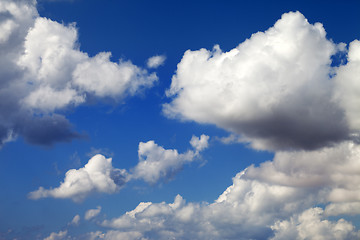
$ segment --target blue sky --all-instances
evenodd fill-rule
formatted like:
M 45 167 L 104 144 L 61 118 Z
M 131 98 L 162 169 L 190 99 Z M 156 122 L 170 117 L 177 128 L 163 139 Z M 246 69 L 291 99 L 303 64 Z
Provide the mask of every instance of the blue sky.
M 360 147 L 359 143 L 360 115 L 358 108 L 360 89 L 360 37 L 358 29 L 360 4 L 356 1 L 106 1 L 93 0 L 14 1 L 0 0 L 0 188 L 0 239 L 292 239 L 360 239 Z

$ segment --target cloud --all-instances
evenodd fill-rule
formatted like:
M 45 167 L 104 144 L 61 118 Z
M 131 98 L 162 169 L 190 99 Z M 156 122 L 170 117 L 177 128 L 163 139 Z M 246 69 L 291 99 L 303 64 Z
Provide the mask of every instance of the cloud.
M 94 218 L 95 217 L 100 214 L 101 210 L 101 206 L 99 206 L 95 209 L 88 209 L 90 210 L 86 211 L 85 216 L 84 215 L 85 220 L 90 220 Z
M 106 159 L 103 155 L 94 155 L 83 168 L 77 169 L 72 169 L 67 172 L 64 180 L 59 187 L 52 189 L 45 189 L 41 187 L 36 191 L 29 193 L 29 199 L 37 199 L 49 197 L 58 198 L 69 198 L 76 202 L 82 202 L 90 193 L 105 193 L 109 194 L 118 192 L 127 181 L 128 177 L 126 170 L 113 168 L 111 158 Z
M 126 97 L 133 96 L 152 86 L 158 79 L 155 73 L 151 73 L 147 70 L 133 64 L 128 60 L 120 59 L 118 63 L 110 60 L 111 52 L 101 52 L 92 57 L 80 50 L 80 44 L 78 40 L 78 33 L 75 23 L 65 25 L 40 16 L 37 11 L 35 1 L 6 1 L 0 2 L 0 49 L 1 53 L 0 62 L 0 110 L 3 114 L 0 119 L 0 146 L 9 141 L 9 135 L 13 139 L 17 136 L 22 136 L 28 143 L 43 145 L 51 145 L 56 142 L 63 141 L 69 141 L 80 136 L 73 129 L 68 120 L 58 112 L 75 107 L 86 102 L 89 97 L 97 101 L 108 98 L 117 103 L 123 101 Z M 37 131 L 32 131 L 32 125 L 37 122 L 42 123 L 37 125 Z M 44 135 L 44 131 L 54 133 L 49 135 Z
M 359 99 L 360 89 L 360 41 L 356 40 L 350 43 L 349 48 L 347 60 L 347 64 L 340 66 L 337 70 L 337 74 L 335 78 L 336 91 L 335 95 L 335 99 L 338 100 L 345 111 L 346 116 L 350 126 L 353 129 L 360 130 L 360 112 L 358 107 L 357 107 L 360 103 L 360 97 Z
M 43 239 L 46 240 L 60 240 L 65 239 L 66 235 L 67 237 L 68 232 L 66 231 L 61 231 L 58 233 L 54 233 L 56 232 L 51 233 L 50 236 L 49 236 Z
M 334 222 L 323 219 L 323 210 L 320 208 L 312 208 L 305 211 L 296 217 L 292 217 L 290 221 L 285 221 L 277 222 L 272 228 L 275 232 L 275 236 L 270 239 L 274 240 L 297 239 L 355 239 L 359 239 L 360 233 L 355 231 L 355 227 L 350 223 L 343 219 L 339 219 L 338 221 Z
M 181 154 L 175 149 L 165 149 L 157 144 L 153 141 L 144 142 L 140 142 L 138 150 L 139 161 L 137 165 L 129 172 L 124 169 L 117 169 L 112 166 L 112 158 L 107 158 L 100 154 L 93 156 L 83 168 L 77 169 L 71 169 L 66 172 L 64 181 L 60 183 L 60 187 L 47 189 L 41 187 L 37 190 L 29 193 L 28 198 L 35 200 L 48 197 L 59 198 L 69 198 L 76 202 L 81 202 L 88 196 L 93 193 L 105 193 L 110 194 L 117 193 L 128 181 L 136 179 L 141 179 L 151 184 L 154 184 L 161 180 L 169 180 L 181 169 L 184 164 L 189 163 L 200 157 L 200 152 L 208 147 L 209 136 L 203 134 L 200 137 L 192 136 L 190 143 L 195 151 L 191 150 Z M 89 220 L 101 212 L 101 207 L 89 210 L 85 215 L 85 219 Z
M 133 169 L 131 178 L 136 179 L 142 179 L 149 183 L 154 184 L 161 179 L 169 179 L 181 169 L 184 164 L 189 163 L 195 160 L 199 156 L 199 152 L 203 150 L 208 147 L 208 142 L 209 136 L 201 135 L 200 139 L 199 137 L 193 136 L 190 142 L 195 151 L 189 150 L 185 153 L 179 154 L 176 149 L 165 149 L 157 144 L 153 141 L 144 142 L 140 142 L 138 150 L 139 162 Z
M 162 65 L 163 65 L 166 59 L 167 58 L 163 55 L 155 55 L 157 56 L 150 57 L 147 61 L 147 67 L 150 68 L 157 68 Z
M 110 230 L 105 233 L 99 232 L 101 231 L 93 232 L 89 233 L 87 237 L 89 237 L 86 239 L 96 240 L 100 239 L 111 240 L 121 239 L 122 240 L 146 240 L 146 238 L 142 238 L 142 234 L 138 232 L 128 232 L 116 231 Z
M 195 136 L 194 135 L 190 141 L 191 146 L 197 151 L 195 152 L 199 152 L 207 148 L 208 148 L 208 144 L 209 136 L 202 134 L 199 138 Z
M 250 142 L 253 148 L 272 150 L 306 149 L 310 150 L 332 145 L 348 139 L 353 132 L 357 131 L 358 111 L 357 104 L 358 100 L 359 56 L 359 42 L 355 41 L 350 44 L 348 63 L 339 67 L 331 67 L 332 57 L 336 53 L 345 51 L 343 43 L 337 45 L 327 38 L 325 30 L 320 23 L 310 24 L 300 12 L 290 12 L 283 15 L 268 31 L 256 33 L 233 49 L 224 53 L 217 44 L 211 51 L 204 49 L 193 51 L 186 51 L 172 79 L 171 86 L 166 95 L 171 98 L 171 102 L 163 105 L 163 111 L 168 117 L 195 121 L 199 123 L 209 123 L 242 136 L 242 142 Z
M 102 221 L 101 225 L 117 231 L 126 232 L 139 232 L 144 238 L 153 239 L 359 239 L 360 231 L 348 220 L 337 218 L 358 210 L 360 198 L 353 198 L 360 195 L 359 160 L 360 146 L 351 142 L 345 142 L 333 147 L 325 147 L 320 150 L 276 153 L 273 160 L 264 163 L 257 167 L 251 166 L 240 172 L 233 179 L 233 183 L 212 203 L 186 202 L 179 194 L 172 203 L 162 203 L 141 202 L 134 210 L 127 212 L 119 217 Z M 348 193 L 344 195 L 339 189 Z M 325 207 L 320 208 L 314 205 Z
M 80 222 L 80 218 L 81 219 L 79 215 L 75 215 L 73 219 L 72 220 L 69 225 L 71 225 L 78 226 Z

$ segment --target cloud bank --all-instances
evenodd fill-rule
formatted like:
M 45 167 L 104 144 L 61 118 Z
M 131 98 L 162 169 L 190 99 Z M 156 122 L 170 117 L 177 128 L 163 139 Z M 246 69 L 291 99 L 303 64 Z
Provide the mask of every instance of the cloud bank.
M 251 166 L 236 175 L 233 179 L 233 184 L 226 189 L 213 203 L 187 203 L 179 194 L 173 203 L 163 203 L 142 202 L 134 209 L 117 218 L 105 220 L 100 224 L 114 231 L 125 232 L 136 232 L 145 239 L 356 239 L 360 238 L 360 233 L 351 222 L 339 217 L 352 211 L 357 212 L 360 201 L 360 192 L 359 163 L 360 146 L 351 142 L 345 142 L 335 147 L 327 147 L 312 151 L 290 152 L 277 152 L 273 160 L 263 163 L 259 167 Z M 338 216 L 330 221 L 329 216 Z M 323 208 L 313 207 L 323 204 Z
M 94 56 L 90 56 L 86 53 L 81 51 L 76 25 L 72 24 L 65 25 L 39 16 L 35 1 L 5 1 L 0 2 L 0 13 L 1 17 L 0 28 L 0 113 L 0 146 L 20 135 L 29 143 L 43 145 L 50 145 L 59 141 L 70 141 L 81 136 L 75 132 L 67 119 L 58 112 L 84 104 L 90 96 L 98 101 L 107 97 L 118 103 L 128 96 L 133 96 L 150 87 L 158 80 L 156 74 L 135 65 L 131 61 L 120 59 L 118 63 L 110 60 L 111 52 L 101 52 Z M 163 63 L 163 59 L 157 64 Z
M 193 51 L 187 50 L 178 66 L 167 95 L 173 99 L 162 108 L 168 117 L 213 124 L 241 136 L 242 142 L 250 142 L 253 148 L 271 150 L 310 150 L 332 145 L 351 138 L 359 129 L 358 111 L 359 93 L 359 55 L 360 43 L 354 40 L 347 51 L 344 43 L 336 44 L 327 38 L 325 30 L 321 23 L 310 24 L 300 12 L 291 12 L 282 15 L 275 25 L 264 32 L 258 32 L 232 50 L 224 53 L 217 44 L 211 51 L 204 49 Z M 332 57 L 339 52 L 348 53 L 348 63 L 340 66 L 332 66 Z

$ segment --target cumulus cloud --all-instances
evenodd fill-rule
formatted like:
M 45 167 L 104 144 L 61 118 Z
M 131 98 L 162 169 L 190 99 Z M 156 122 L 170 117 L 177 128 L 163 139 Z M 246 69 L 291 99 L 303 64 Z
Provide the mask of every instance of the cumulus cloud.
M 193 136 L 190 142 L 195 151 L 189 149 L 187 152 L 179 154 L 176 149 L 165 149 L 157 144 L 153 141 L 144 142 L 140 142 L 138 150 L 139 162 L 134 168 L 132 172 L 132 178 L 137 179 L 142 179 L 149 183 L 153 184 L 157 182 L 161 179 L 169 179 L 181 169 L 184 164 L 189 163 L 195 160 L 199 156 L 199 152 L 203 150 L 208 147 L 208 142 L 209 136 L 202 135 L 199 137 Z
M 200 157 L 200 152 L 208 147 L 209 136 L 203 134 L 200 137 L 192 136 L 190 143 L 195 150 L 189 150 L 184 153 L 179 154 L 176 149 L 165 149 L 157 144 L 153 141 L 143 142 L 139 143 L 138 153 L 139 161 L 137 165 L 129 172 L 124 169 L 117 169 L 112 166 L 112 158 L 107 158 L 100 154 L 93 156 L 83 168 L 77 169 L 71 169 L 66 172 L 64 181 L 60 183 L 60 187 L 47 189 L 41 187 L 37 190 L 29 193 L 28 197 L 33 200 L 50 197 L 57 198 L 69 198 L 76 202 L 81 202 L 89 195 L 93 193 L 103 193 L 112 194 L 118 192 L 128 181 L 136 179 L 141 179 L 151 184 L 154 184 L 161 180 L 169 180 L 181 169 L 184 164 L 189 163 Z M 100 213 L 101 207 L 89 210 L 85 215 L 85 219 L 89 220 Z
M 166 59 L 167 58 L 163 55 L 158 55 L 156 56 L 150 57 L 147 61 L 147 67 L 150 68 L 157 68 L 162 65 L 163 65 Z
M 337 74 L 335 78 L 336 90 L 335 98 L 341 103 L 341 105 L 345 111 L 346 116 L 348 120 L 349 124 L 352 129 L 360 130 L 360 112 L 357 106 L 360 104 L 360 100 L 359 96 L 360 92 L 360 40 L 356 40 L 350 43 L 349 48 L 347 60 L 347 64 L 340 66 L 337 70 Z
M 359 239 L 360 233 L 355 231 L 355 227 L 350 223 L 342 219 L 333 222 L 323 218 L 323 210 L 320 208 L 312 208 L 307 210 L 295 217 L 292 217 L 290 221 L 285 221 L 277 222 L 272 228 L 275 232 L 275 236 L 270 239 L 275 240 L 298 239 L 345 239 L 349 240 L 354 239 Z
M 89 96 L 98 99 L 109 98 L 118 103 L 128 96 L 133 96 L 147 88 L 151 88 L 158 78 L 156 74 L 135 65 L 128 60 L 120 59 L 118 63 L 110 60 L 111 52 L 101 52 L 92 57 L 80 50 L 80 45 L 78 41 L 78 32 L 75 23 L 66 25 L 39 16 L 36 7 L 36 1 L 11 1 L 5 0 L 0 3 L 0 50 L 1 54 L 0 61 L 0 110 L 3 114 L 0 118 L 0 146 L 9 140 L 9 136 L 22 136 L 29 143 L 44 145 L 50 145 L 59 141 L 69 141 L 80 136 L 73 129 L 68 120 L 63 116 L 59 115 L 58 111 L 77 106 L 86 102 Z M 38 131 L 31 131 L 33 122 L 40 122 Z M 50 132 L 55 133 L 44 136 L 44 132 Z
M 86 220 L 90 220 L 94 218 L 95 217 L 100 214 L 101 210 L 101 206 L 99 206 L 95 209 L 90 209 L 87 211 L 86 212 L 84 218 Z
M 60 240 L 65 239 L 66 235 L 67 237 L 68 232 L 66 231 L 61 231 L 58 233 L 54 233 L 56 232 L 51 233 L 48 237 L 44 238 L 44 240 Z
M 29 193 L 29 199 L 37 199 L 49 197 L 58 198 L 69 198 L 77 202 L 83 201 L 90 193 L 105 193 L 109 194 L 118 192 L 121 188 L 128 180 L 128 174 L 126 170 L 114 168 L 112 165 L 112 158 L 106 158 L 101 155 L 94 155 L 83 168 L 77 169 L 72 169 L 67 172 L 64 181 L 56 188 L 46 189 L 42 187 L 33 192 Z
M 250 142 L 252 146 L 257 149 L 277 150 L 292 149 L 306 149 L 310 150 L 334 144 L 350 138 L 351 133 L 358 130 L 358 106 L 359 52 L 359 42 L 355 41 L 350 44 L 348 60 L 347 64 L 339 67 L 331 67 L 331 57 L 340 51 L 345 51 L 343 43 L 337 45 L 327 38 L 325 30 L 321 23 L 310 24 L 300 12 L 290 12 L 283 15 L 268 31 L 256 33 L 233 49 L 224 53 L 217 44 L 211 51 L 204 49 L 193 51 L 186 51 L 172 79 L 171 86 L 166 95 L 172 98 L 171 102 L 163 106 L 164 113 L 169 117 L 191 120 L 201 123 L 207 123 L 214 124 L 233 133 L 241 135 L 241 142 Z
M 104 220 L 101 225 L 117 231 L 126 232 L 140 232 L 144 238 L 153 239 L 359 239 L 360 233 L 352 223 L 344 219 L 337 218 L 352 211 L 356 214 L 360 202 L 360 198 L 354 198 L 360 194 L 359 164 L 360 146 L 351 142 L 346 142 L 334 147 L 325 147 L 320 150 L 292 152 L 282 152 L 276 153 L 273 160 L 264 163 L 257 167 L 251 166 L 240 172 L 233 179 L 233 184 L 226 189 L 213 203 L 206 203 L 186 202 L 179 194 L 172 203 L 162 203 L 142 202 L 133 210 L 113 219 Z M 314 205 L 323 205 L 324 208 L 314 208 Z M 342 191 L 349 193 L 345 196 Z

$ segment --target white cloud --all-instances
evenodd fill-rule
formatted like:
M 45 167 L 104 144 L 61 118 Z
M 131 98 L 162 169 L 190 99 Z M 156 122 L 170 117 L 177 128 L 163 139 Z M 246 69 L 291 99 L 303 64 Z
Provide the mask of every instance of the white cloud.
M 352 129 L 360 130 L 360 112 L 358 107 L 360 103 L 360 45 L 360 41 L 356 40 L 350 43 L 347 60 L 348 60 L 347 64 L 340 66 L 337 70 L 337 74 L 335 78 L 336 90 L 336 94 L 335 96 L 336 100 L 340 101 L 341 105 L 345 110 L 347 119 Z
M 99 215 L 101 211 L 101 206 L 99 206 L 95 209 L 88 209 L 90 210 L 86 211 L 85 216 L 84 215 L 85 220 L 90 220 Z
M 86 53 L 80 51 L 78 41 L 77 30 L 74 23 L 67 26 L 50 20 L 45 18 L 37 18 L 34 24 L 34 27 L 30 29 L 25 41 L 25 52 L 19 60 L 19 65 L 29 71 L 28 80 L 32 82 L 32 89 L 29 96 L 24 99 L 24 103 L 28 105 L 28 107 L 44 111 L 51 111 L 71 105 L 77 105 L 84 102 L 86 94 L 93 94 L 98 97 L 110 97 L 116 99 L 123 98 L 127 95 L 135 95 L 142 88 L 151 87 L 157 79 L 156 74 L 149 74 L 146 70 L 133 65 L 130 61 L 110 62 L 110 52 L 102 52 L 93 57 L 89 57 Z M 60 96 L 65 96 L 61 99 L 60 100 Z
M 332 203 L 326 206 L 324 214 L 328 216 L 348 215 L 356 215 L 360 214 L 360 201 L 356 201 L 358 202 L 348 202 L 336 203 Z
M 155 239 L 271 239 L 358 239 L 360 233 L 352 223 L 343 219 L 327 218 L 331 216 L 337 216 L 347 214 L 357 214 L 360 201 L 360 198 L 353 198 L 360 194 L 359 162 L 360 146 L 351 142 L 345 142 L 333 147 L 327 147 L 314 151 L 280 152 L 276 153 L 273 160 L 264 163 L 257 167 L 251 166 L 236 175 L 233 179 L 233 184 L 226 189 L 213 203 L 187 203 L 179 194 L 172 203 L 162 203 L 142 202 L 134 209 L 119 217 L 103 221 L 101 225 L 122 232 L 140 232 L 144 238 Z M 339 188 L 351 194 L 347 195 L 336 194 Z M 314 205 L 323 205 L 325 210 L 318 208 L 314 208 Z
M 111 158 L 106 159 L 103 155 L 98 154 L 91 158 L 87 164 L 83 168 L 77 169 L 72 169 L 67 172 L 64 180 L 58 188 L 50 189 L 45 189 L 41 187 L 36 191 L 29 193 L 29 198 L 33 199 L 37 199 L 49 197 L 60 198 L 70 198 L 74 201 L 79 202 L 84 200 L 89 194 L 98 192 L 99 193 L 106 193 L 111 194 L 119 191 L 122 186 L 128 181 L 128 175 L 126 170 L 113 168 Z
M 49 236 L 43 239 L 46 240 L 60 240 L 65 239 L 65 236 L 66 238 L 68 232 L 66 231 L 61 231 L 58 233 L 54 233 L 56 232 L 51 233 L 50 236 Z
M 343 110 L 334 99 L 334 79 L 329 77 L 336 69 L 331 67 L 331 56 L 343 48 L 343 44 L 337 45 L 326 38 L 326 33 L 321 23 L 310 24 L 300 12 L 290 12 L 283 15 L 268 31 L 256 33 L 233 49 L 228 52 L 222 52 L 219 46 L 215 46 L 212 51 L 202 49 L 195 51 L 186 51 L 172 79 L 171 87 L 166 94 L 173 99 L 170 103 L 164 105 L 164 111 L 167 116 L 196 121 L 200 123 L 211 123 L 236 134 L 242 135 L 242 141 L 251 142 L 253 148 L 270 150 L 297 149 L 314 149 L 329 145 L 349 138 L 349 126 Z M 358 69 L 355 62 L 353 67 L 347 66 L 342 72 L 349 72 L 349 81 L 356 83 Z M 356 55 L 357 42 L 353 42 L 350 52 L 351 56 Z M 355 110 L 357 95 L 353 88 L 354 93 L 350 98 Z M 338 82 L 343 81 L 340 75 Z M 349 59 L 358 59 L 354 57 Z
M 122 98 L 127 95 L 134 95 L 142 88 L 152 87 L 154 82 L 158 79 L 155 73 L 150 74 L 145 70 L 134 65 L 129 61 L 120 61 L 119 64 L 109 61 L 110 53 L 99 53 L 98 55 L 78 65 L 73 73 L 74 84 L 80 87 L 80 89 L 86 92 L 91 93 L 99 97 L 111 97 L 115 99 Z
M 281 152 L 276 153 L 273 161 L 264 162 L 258 167 L 251 166 L 247 169 L 245 179 L 257 179 L 270 184 L 275 184 L 294 187 L 314 189 L 323 189 L 322 196 L 324 202 L 349 202 L 356 201 L 360 202 L 360 178 L 359 174 L 360 168 L 359 160 L 360 152 L 360 146 L 351 142 L 344 142 L 336 146 L 324 148 L 317 151 Z
M 142 238 L 142 234 L 139 232 L 126 232 L 110 230 L 105 233 L 103 233 L 99 231 L 90 233 L 87 239 L 94 240 L 102 239 L 107 240 L 115 240 L 119 239 L 124 240 L 147 240 L 146 238 Z
M 26 141 L 34 144 L 49 145 L 59 141 L 69 141 L 80 136 L 72 131 L 72 126 L 65 117 L 61 116 L 61 120 L 58 125 L 52 123 L 59 121 L 59 116 L 56 111 L 74 107 L 86 102 L 90 95 L 97 101 L 107 97 L 117 103 L 127 97 L 135 95 L 152 86 L 158 79 L 157 75 L 143 68 L 121 59 L 117 62 L 112 62 L 110 58 L 111 52 L 101 52 L 92 57 L 80 50 L 80 44 L 78 40 L 78 33 L 75 23 L 65 25 L 44 17 L 40 17 L 36 8 L 36 1 L 15 1 L 5 0 L 0 2 L 0 13 L 2 17 L 0 23 L 0 73 L 1 77 L 0 82 L 0 110 L 3 114 L 0 120 L 0 146 L 6 142 L 10 133 L 14 136 L 23 136 Z M 39 122 L 37 132 L 31 129 L 34 122 Z M 61 133 L 47 135 L 43 132 Z M 42 125 L 48 127 L 48 129 L 43 128 Z
M 139 162 L 134 168 L 132 172 L 132 178 L 137 179 L 142 179 L 149 183 L 153 184 L 159 181 L 159 179 L 165 178 L 166 179 L 170 178 L 180 170 L 184 164 L 189 163 L 195 160 L 199 156 L 199 152 L 203 150 L 208 147 L 208 142 L 209 136 L 201 135 L 200 139 L 193 135 L 190 143 L 195 150 L 196 151 L 189 150 L 185 153 L 179 154 L 176 149 L 165 149 L 157 144 L 153 141 L 144 142 L 140 142 L 138 150 Z
M 77 169 L 71 169 L 65 174 L 65 178 L 59 187 L 47 189 L 41 187 L 37 190 L 29 193 L 28 197 L 33 200 L 50 197 L 57 198 L 69 198 L 76 202 L 81 202 L 89 195 L 93 193 L 103 193 L 112 194 L 118 192 L 128 181 L 136 179 L 141 179 L 149 183 L 154 184 L 160 180 L 167 180 L 173 177 L 181 168 L 184 164 L 189 163 L 200 157 L 200 152 L 208 147 L 209 136 L 203 134 L 199 137 L 193 136 L 190 142 L 195 151 L 191 150 L 181 154 L 175 149 L 165 149 L 157 144 L 153 141 L 144 142 L 140 142 L 138 151 L 139 161 L 129 174 L 125 169 L 117 169 L 112 166 L 112 158 L 106 158 L 100 154 L 93 156 L 83 168 Z M 88 220 L 100 213 L 101 207 L 90 210 L 85 214 L 85 219 Z
M 197 151 L 195 152 L 199 152 L 207 148 L 208 148 L 208 144 L 209 136 L 203 134 L 199 137 L 193 136 L 191 140 L 190 141 L 191 146 Z
M 71 222 L 70 221 L 70 225 L 73 225 L 78 226 L 80 222 L 80 218 L 81 219 L 79 215 L 75 215 Z
M 155 55 L 157 56 L 150 57 L 147 61 L 147 67 L 150 68 L 157 68 L 162 65 L 163 65 L 166 59 L 167 58 L 163 55 Z
M 292 217 L 290 221 L 286 221 L 276 222 L 272 229 L 275 230 L 275 235 L 271 240 L 304 239 L 321 239 L 334 240 L 341 239 L 352 240 L 359 239 L 360 235 L 360 232 L 355 230 L 355 227 L 350 223 L 342 219 L 335 222 L 330 221 L 323 218 L 323 210 L 320 208 L 312 208 L 305 211 L 298 216 Z

